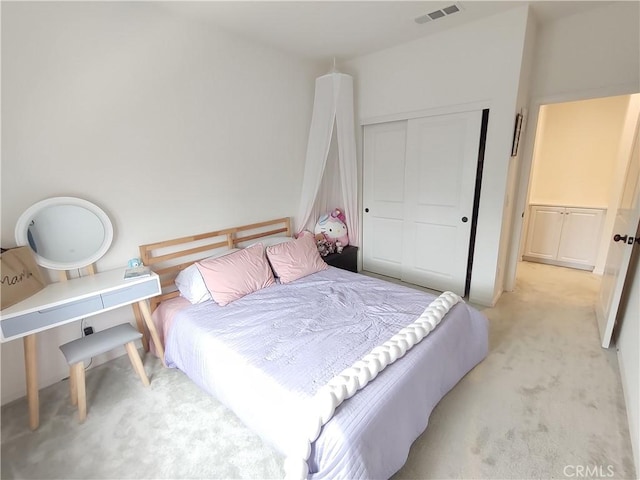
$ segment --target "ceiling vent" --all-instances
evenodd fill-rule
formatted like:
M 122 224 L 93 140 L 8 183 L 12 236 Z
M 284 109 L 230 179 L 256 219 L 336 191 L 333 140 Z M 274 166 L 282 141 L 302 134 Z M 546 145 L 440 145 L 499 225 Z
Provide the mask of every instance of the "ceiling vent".
M 415 22 L 419 24 L 423 24 L 431 21 L 440 19 L 458 12 L 462 11 L 462 7 L 458 4 L 453 4 L 443 8 L 415 18 Z

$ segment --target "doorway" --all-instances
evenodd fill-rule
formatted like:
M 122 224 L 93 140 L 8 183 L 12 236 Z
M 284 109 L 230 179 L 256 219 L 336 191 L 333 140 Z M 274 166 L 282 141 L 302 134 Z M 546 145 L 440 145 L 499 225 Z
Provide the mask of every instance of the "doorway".
M 598 275 L 602 274 L 608 249 L 612 220 L 617 205 L 628 158 L 621 158 L 620 151 L 631 95 L 624 95 L 569 102 L 541 105 L 538 117 L 528 190 L 524 212 L 519 257 L 525 260 L 593 271 Z
M 609 188 L 609 199 L 602 227 L 594 270 L 596 278 L 600 281 L 605 268 L 610 268 L 607 258 L 613 243 L 613 231 L 624 186 L 628 176 L 627 171 L 629 165 L 636 136 L 636 130 L 640 121 L 640 94 L 629 94 L 629 95 L 606 97 L 568 102 L 582 106 L 610 101 L 621 103 L 627 102 L 624 116 L 621 121 L 619 112 L 615 121 L 608 123 L 617 125 L 615 129 L 610 129 L 612 134 L 619 139 L 616 145 L 615 141 L 608 154 L 615 152 L 612 162 L 613 174 L 608 184 Z M 530 207 L 532 196 L 532 191 L 540 150 L 543 143 L 545 118 L 544 109 L 545 105 L 540 104 L 541 115 L 539 120 L 537 111 L 532 122 L 535 133 L 534 143 L 529 147 L 530 153 L 531 165 L 522 172 L 518 213 L 522 212 L 523 220 L 520 230 L 515 232 L 517 236 L 513 238 L 511 257 L 511 263 L 505 285 L 505 290 L 513 290 L 515 286 L 515 275 L 526 249 L 527 230 L 530 226 Z M 582 163 L 578 163 L 574 168 L 587 170 Z M 591 148 L 602 150 L 601 145 L 597 144 Z M 570 127 L 576 127 L 575 123 L 569 122 Z M 578 127 L 573 129 L 583 133 Z M 599 182 L 603 183 L 602 178 L 598 178 Z M 616 304 L 614 313 L 618 310 Z

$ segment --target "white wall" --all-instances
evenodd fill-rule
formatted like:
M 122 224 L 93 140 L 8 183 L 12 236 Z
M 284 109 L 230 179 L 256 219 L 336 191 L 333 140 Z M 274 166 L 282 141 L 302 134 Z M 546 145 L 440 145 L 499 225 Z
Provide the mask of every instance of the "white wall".
M 591 98 L 614 95 L 615 94 L 601 95 L 603 89 L 625 93 L 636 93 L 628 89 L 638 86 L 638 78 L 640 70 L 640 25 L 640 2 L 614 1 L 584 12 L 545 23 L 541 28 L 538 42 L 532 87 L 532 98 L 548 98 L 574 92 L 592 92 Z
M 492 304 L 494 299 L 499 247 L 506 183 L 528 11 L 527 7 L 523 6 L 464 26 L 362 57 L 347 63 L 345 67 L 355 77 L 357 115 L 363 123 L 400 114 L 470 104 L 471 109 L 490 108 L 483 179 L 470 299 L 478 304 Z
M 49 196 L 79 196 L 100 205 L 112 219 L 115 231 L 113 247 L 97 265 L 98 270 L 124 267 L 128 259 L 138 255 L 138 245 L 189 234 L 296 214 L 312 107 L 314 80 L 321 67 L 163 11 L 161 3 L 131 2 L 106 3 L 84 2 L 2 2 L 2 246 L 14 246 L 13 230 L 19 215 L 30 205 Z M 40 386 L 51 384 L 67 375 L 66 364 L 57 346 L 79 335 L 80 323 L 39 334 Z M 2 344 L 2 403 L 24 395 L 22 341 Z M 88 319 L 98 329 L 134 318 L 129 307 Z
M 503 290 L 505 276 L 508 270 L 510 243 L 514 226 L 513 216 L 516 205 L 515 199 L 518 185 L 523 153 L 528 138 L 523 134 L 527 126 L 528 116 L 528 106 L 530 98 L 531 81 L 536 41 L 538 30 L 537 23 L 533 15 L 528 15 L 525 38 L 517 99 L 517 112 L 523 115 L 518 150 L 516 156 L 510 157 L 507 176 L 507 184 L 504 201 L 503 224 L 500 240 L 497 278 L 495 284 L 494 296 L 496 300 Z M 514 227 L 518 228 L 520 224 L 516 223 Z
M 607 208 L 609 202 L 619 146 L 623 129 L 630 96 L 620 96 L 543 106 L 545 120 L 543 129 L 538 132 L 536 154 L 533 160 L 530 191 L 530 203 L 586 207 Z

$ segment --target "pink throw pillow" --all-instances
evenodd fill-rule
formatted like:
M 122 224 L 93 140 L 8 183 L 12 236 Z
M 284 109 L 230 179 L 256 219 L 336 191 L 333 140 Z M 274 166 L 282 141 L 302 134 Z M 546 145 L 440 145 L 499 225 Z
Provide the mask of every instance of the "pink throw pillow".
M 266 248 L 267 256 L 275 273 L 280 279 L 281 283 L 289 283 L 293 281 L 316 272 L 327 269 L 328 265 L 323 261 L 318 252 L 316 244 L 313 235 L 304 235 L 292 242 L 280 243 Z
M 263 245 L 258 243 L 252 246 L 222 257 L 204 260 L 196 264 L 212 297 L 216 303 L 223 306 L 248 294 L 269 286 L 275 283 L 272 271 L 266 259 Z

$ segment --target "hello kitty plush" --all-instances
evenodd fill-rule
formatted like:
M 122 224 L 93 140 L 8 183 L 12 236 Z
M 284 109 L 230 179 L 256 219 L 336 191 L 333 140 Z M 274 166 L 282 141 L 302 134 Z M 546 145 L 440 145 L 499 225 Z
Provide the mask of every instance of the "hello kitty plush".
M 333 210 L 330 215 L 335 218 L 337 218 L 346 224 L 346 219 L 344 214 L 341 210 L 336 208 L 336 209 Z
M 335 210 L 336 216 L 329 214 L 322 215 L 316 224 L 314 232 L 316 234 L 322 234 L 328 241 L 337 245 L 340 247 L 346 247 L 349 243 L 349 239 L 345 223 L 340 219 L 338 214 L 342 214 L 339 210 Z

